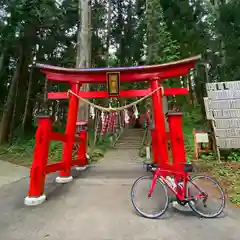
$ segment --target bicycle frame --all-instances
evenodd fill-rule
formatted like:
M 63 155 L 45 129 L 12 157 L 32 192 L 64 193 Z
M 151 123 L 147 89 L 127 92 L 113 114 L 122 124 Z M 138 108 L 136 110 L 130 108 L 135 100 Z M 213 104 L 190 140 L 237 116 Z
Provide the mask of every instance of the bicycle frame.
M 154 173 L 154 175 L 151 186 L 149 190 L 148 196 L 151 197 L 156 185 L 158 178 L 160 178 L 168 187 L 175 195 L 180 201 L 188 201 L 201 198 L 207 198 L 208 196 L 205 192 L 200 189 L 195 183 L 193 183 L 189 177 L 188 173 L 184 172 L 183 174 L 177 174 L 173 172 L 171 172 L 171 175 L 173 175 L 179 179 L 181 178 L 183 184 L 181 188 L 181 191 L 177 191 L 180 189 L 178 187 L 174 188 L 169 182 L 166 178 L 166 171 L 162 170 L 159 168 L 157 168 Z M 191 182 L 192 185 L 202 193 L 198 194 L 193 198 L 189 198 L 190 194 L 190 189 L 188 189 L 187 184 L 189 182 Z M 175 182 L 177 186 L 179 182 L 175 181 Z

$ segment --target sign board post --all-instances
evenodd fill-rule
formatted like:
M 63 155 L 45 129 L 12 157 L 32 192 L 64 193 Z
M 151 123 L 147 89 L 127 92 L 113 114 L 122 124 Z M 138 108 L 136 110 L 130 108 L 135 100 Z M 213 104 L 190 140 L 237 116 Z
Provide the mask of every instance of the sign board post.
M 234 81 L 230 82 L 206 83 L 207 96 L 204 100 L 206 115 L 207 119 L 212 121 L 213 126 L 216 139 L 217 149 L 240 149 L 240 81 Z

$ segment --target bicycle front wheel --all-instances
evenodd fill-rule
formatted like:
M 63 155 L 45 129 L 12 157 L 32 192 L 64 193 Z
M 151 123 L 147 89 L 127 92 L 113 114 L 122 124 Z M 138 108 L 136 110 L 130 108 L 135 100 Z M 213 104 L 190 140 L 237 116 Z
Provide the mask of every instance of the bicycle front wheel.
M 134 207 L 138 213 L 142 216 L 147 218 L 154 219 L 158 218 L 163 215 L 166 211 L 168 207 L 169 202 L 167 189 L 165 184 L 159 179 L 157 181 L 153 192 L 151 197 L 148 196 L 151 186 L 153 178 L 152 176 L 142 176 L 137 179 L 134 183 L 131 190 L 131 200 Z
M 223 212 L 225 205 L 226 202 L 225 195 L 223 190 L 217 181 L 208 176 L 201 175 L 197 175 L 197 176 L 192 177 L 189 182 L 190 189 L 190 193 L 193 198 L 194 198 L 194 201 L 189 201 L 189 207 L 197 214 L 202 217 L 207 218 L 213 218 L 217 217 Z M 197 197 L 200 196 L 202 197 Z

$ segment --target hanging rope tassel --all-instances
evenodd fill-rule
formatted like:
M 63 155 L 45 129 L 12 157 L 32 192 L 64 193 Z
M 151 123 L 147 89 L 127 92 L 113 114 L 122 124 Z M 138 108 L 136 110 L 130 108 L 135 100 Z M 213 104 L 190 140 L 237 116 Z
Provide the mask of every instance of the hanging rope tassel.
M 139 118 L 139 114 L 137 106 L 138 105 L 134 105 L 134 115 L 136 119 Z
M 124 120 L 125 124 L 128 124 L 129 122 L 130 116 L 129 118 L 128 111 L 126 108 L 124 111 Z
M 90 115 L 91 119 L 95 119 L 95 108 L 92 106 L 90 106 Z
M 103 124 L 104 118 L 104 112 L 102 110 L 101 114 L 101 118 Z
M 112 131 L 111 130 L 112 123 L 113 117 L 113 113 L 110 113 L 108 117 L 107 131 L 108 132 Z
M 114 129 L 116 129 L 118 125 L 118 114 L 116 111 L 114 114 L 113 127 L 112 131 L 114 132 Z
M 103 124 L 102 122 L 102 127 L 101 136 L 104 136 L 105 133 L 108 125 L 109 116 L 110 115 L 106 114 L 104 116 Z

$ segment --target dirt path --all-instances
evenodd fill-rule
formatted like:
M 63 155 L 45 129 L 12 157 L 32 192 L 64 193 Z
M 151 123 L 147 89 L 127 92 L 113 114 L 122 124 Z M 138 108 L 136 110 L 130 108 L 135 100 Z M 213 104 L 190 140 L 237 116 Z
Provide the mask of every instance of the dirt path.
M 92 167 L 84 173 L 73 172 L 75 178 L 72 183 L 62 186 L 55 184 L 55 175 L 49 176 L 46 191 L 49 199 L 43 205 L 33 208 L 25 207 L 23 204 L 24 197 L 27 191 L 27 179 L 23 179 L 17 182 L 3 186 L 0 190 L 0 239 L 7 240 L 24 240 L 29 239 L 42 240 L 46 239 L 51 240 L 77 240 L 81 239 L 90 240 L 168 240 L 170 239 L 179 240 L 193 239 L 196 240 L 210 240 L 214 239 L 223 240 L 238 240 L 240 237 L 240 227 L 239 229 L 240 217 L 239 212 L 228 209 L 225 213 L 225 217 L 212 220 L 206 220 L 197 218 L 190 212 L 179 212 L 170 208 L 164 219 L 154 220 L 145 219 L 137 215 L 133 209 L 130 199 L 130 190 L 133 182 L 139 175 L 146 174 L 139 162 L 136 150 L 132 149 L 125 150 L 110 150 L 106 155 L 104 160 Z

